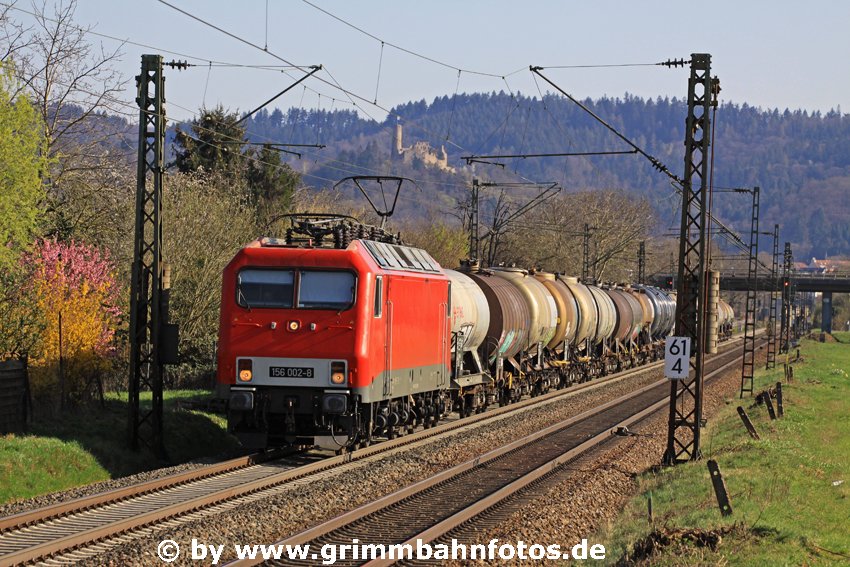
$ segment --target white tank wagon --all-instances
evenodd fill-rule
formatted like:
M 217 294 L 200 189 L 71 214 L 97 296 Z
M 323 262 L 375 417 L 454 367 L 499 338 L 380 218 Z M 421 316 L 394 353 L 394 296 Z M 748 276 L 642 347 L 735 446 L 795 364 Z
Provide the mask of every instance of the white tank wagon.
M 574 344 L 581 346 L 587 341 L 593 342 L 596 336 L 599 315 L 599 311 L 593 296 L 589 288 L 574 277 L 565 277 L 559 276 L 558 278 L 564 283 L 572 294 L 576 301 L 578 318 L 574 340 Z
M 556 279 L 555 274 L 538 272 L 533 276 L 544 285 L 554 299 L 558 312 L 557 326 L 552 338 L 546 346 L 557 352 L 563 352 L 565 345 L 572 344 L 576 336 L 577 326 L 579 315 L 576 299 L 565 283 Z
M 591 293 L 596 304 L 598 316 L 596 332 L 592 340 L 593 344 L 598 345 L 605 343 L 612 338 L 616 329 L 617 319 L 617 314 L 615 304 L 609 295 L 599 287 L 591 285 L 587 286 Z
M 507 280 L 518 288 L 524 297 L 529 308 L 530 317 L 529 338 L 528 348 L 532 349 L 537 345 L 546 345 L 550 342 L 556 331 L 558 314 L 556 303 L 551 293 L 547 291 L 546 287 L 526 271 L 514 268 L 499 268 L 491 270 L 496 276 Z

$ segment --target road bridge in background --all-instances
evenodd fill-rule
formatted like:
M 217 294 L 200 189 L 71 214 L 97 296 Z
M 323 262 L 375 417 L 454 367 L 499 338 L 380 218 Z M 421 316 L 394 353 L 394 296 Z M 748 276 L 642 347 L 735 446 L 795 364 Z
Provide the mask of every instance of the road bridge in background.
M 815 274 L 800 272 L 792 272 L 791 277 L 792 284 L 796 286 L 797 292 L 819 292 L 850 293 L 850 273 L 842 272 Z M 753 288 L 752 283 L 745 274 L 721 274 L 720 281 L 720 290 L 737 291 L 746 291 Z M 769 275 L 764 275 L 757 278 L 757 291 L 781 291 L 782 277 L 774 278 Z M 656 275 L 648 278 L 651 284 L 662 288 L 669 289 L 671 279 L 670 275 Z

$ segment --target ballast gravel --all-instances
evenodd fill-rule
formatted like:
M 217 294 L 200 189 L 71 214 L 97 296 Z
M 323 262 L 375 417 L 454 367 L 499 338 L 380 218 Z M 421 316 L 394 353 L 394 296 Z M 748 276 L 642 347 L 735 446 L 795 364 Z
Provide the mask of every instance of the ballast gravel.
M 579 460 L 565 480 L 529 498 L 519 510 L 500 520 L 497 527 L 478 531 L 475 535 L 475 543 L 486 543 L 495 538 L 502 543 L 514 543 L 521 540 L 529 544 L 559 544 L 562 550 L 568 551 L 582 540 L 591 538 L 597 529 L 614 519 L 637 490 L 638 484 L 636 477 L 659 464 L 666 446 L 667 412 L 659 412 L 632 428 L 637 436 L 618 438 L 607 451 L 592 454 Z M 740 367 L 733 367 L 725 372 L 721 378 L 710 383 L 704 392 L 704 416 L 710 418 L 721 407 L 736 399 L 740 388 Z M 563 560 L 553 561 L 545 559 L 534 564 L 564 564 Z M 764 361 L 765 354 L 756 357 L 756 366 Z M 606 542 L 588 541 L 589 545 Z M 500 562 L 509 565 L 517 561 Z
M 355 462 L 341 470 L 336 470 L 308 483 L 295 482 L 285 486 L 273 496 L 262 499 L 168 529 L 154 531 L 148 535 L 113 548 L 85 563 L 91 565 L 162 564 L 156 555 L 157 547 L 163 539 L 175 540 L 182 549 L 191 549 L 192 539 L 211 545 L 225 545 L 221 561 L 235 559 L 233 544 L 269 544 L 298 533 L 355 508 L 477 456 L 503 444 L 579 414 L 590 408 L 616 398 L 659 379 L 659 370 L 644 372 L 632 378 L 589 391 L 581 391 L 572 396 L 541 407 L 528 408 L 515 415 L 479 425 L 473 429 L 454 432 L 441 439 L 431 440 L 422 446 L 395 450 L 390 454 Z M 190 565 L 193 561 L 182 553 L 172 565 Z
M 430 441 L 423 446 L 397 449 L 386 455 L 375 456 L 323 474 L 308 482 L 295 482 L 276 489 L 273 496 L 227 507 L 223 512 L 205 514 L 196 520 L 175 522 L 146 530 L 146 535 L 133 539 L 124 537 L 122 543 L 105 542 L 100 553 L 81 562 L 90 565 L 163 565 L 157 554 L 157 547 L 163 539 L 175 540 L 183 551 L 174 565 L 198 564 L 189 556 L 193 539 L 207 545 L 224 545 L 221 562 L 234 559 L 233 544 L 258 544 L 275 542 L 481 454 L 493 448 L 556 423 L 657 380 L 658 370 L 644 372 L 632 378 L 589 391 L 581 391 L 570 397 L 539 407 L 525 409 L 518 414 L 482 424 L 472 429 L 447 434 L 444 438 Z M 631 474 L 656 462 L 660 452 L 652 443 L 662 442 L 654 437 L 636 437 L 623 440 L 599 458 L 607 460 L 591 467 L 594 474 L 586 474 L 589 486 L 570 479 L 556 497 L 570 503 L 570 511 L 553 510 L 549 522 L 541 511 L 548 507 L 534 502 L 525 514 L 519 514 L 500 530 L 502 540 L 544 541 L 547 534 L 558 534 L 558 540 L 571 541 L 572 534 L 588 533 L 605 518 L 611 517 L 632 487 Z M 6 515 L 204 466 L 200 464 L 188 464 L 96 484 L 0 507 L 0 515 Z M 716 396 L 711 388 L 707 393 L 706 408 L 710 411 Z M 664 418 L 655 417 L 641 425 L 642 431 L 658 420 L 664 426 Z

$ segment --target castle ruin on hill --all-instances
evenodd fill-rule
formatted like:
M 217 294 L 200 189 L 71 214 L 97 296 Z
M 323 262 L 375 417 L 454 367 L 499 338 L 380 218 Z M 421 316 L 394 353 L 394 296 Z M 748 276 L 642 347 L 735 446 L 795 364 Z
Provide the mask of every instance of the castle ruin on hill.
M 452 173 L 456 172 L 456 168 L 448 166 L 448 160 L 447 153 L 444 146 L 441 146 L 439 150 L 435 149 L 427 141 L 417 141 L 412 146 L 406 147 L 403 146 L 403 129 L 401 123 L 397 123 L 393 132 L 391 154 L 392 160 L 401 160 L 405 165 L 410 165 L 415 157 L 421 160 L 426 166 L 439 168 L 441 170 Z

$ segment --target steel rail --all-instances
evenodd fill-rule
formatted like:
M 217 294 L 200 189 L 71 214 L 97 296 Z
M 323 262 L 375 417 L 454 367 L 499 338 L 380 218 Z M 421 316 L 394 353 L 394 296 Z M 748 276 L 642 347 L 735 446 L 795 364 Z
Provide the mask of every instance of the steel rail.
M 408 539 L 402 545 L 415 545 L 418 540 L 428 544 L 448 534 L 453 530 L 472 520 L 477 516 L 499 504 L 543 478 L 559 472 L 562 467 L 583 454 L 609 440 L 611 436 L 610 430 L 601 433 L 544 464 L 525 475 L 463 510 Z M 612 429 L 620 427 L 631 427 L 667 406 L 668 400 L 662 399 L 652 405 L 614 425 Z M 705 376 L 706 380 L 712 379 L 738 364 L 738 357 L 735 358 Z M 376 559 L 364 564 L 372 567 L 391 565 L 396 561 Z M 665 384 L 665 380 L 655 383 L 655 387 Z M 767 343 L 763 343 L 758 347 L 759 351 Z
M 436 427 L 351 452 L 265 476 L 261 478 L 164 506 L 121 520 L 106 522 L 102 525 L 32 545 L 0 556 L 0 564 L 11 564 L 31 562 L 124 533 L 265 490 L 276 488 L 285 483 L 323 472 L 348 463 L 379 456 L 390 451 L 421 443 L 428 439 L 513 415 L 530 407 L 543 406 L 582 392 L 594 390 L 658 368 L 663 363 L 655 362 L 591 381 L 579 384 L 505 406 L 477 415 L 442 424 Z M 210 479 L 222 474 L 240 472 L 256 464 L 257 454 L 206 467 L 202 470 L 180 473 L 141 484 L 111 491 L 4 518 L 2 525 L 11 527 L 0 531 L 0 538 L 37 527 L 55 519 L 72 517 L 76 513 L 94 514 L 99 510 L 113 514 L 109 506 L 124 503 L 133 503 L 135 498 L 171 488 L 193 489 L 192 481 Z M 725 343 L 728 348 L 733 349 L 738 340 Z M 21 538 L 33 539 L 32 534 L 22 533 Z
M 207 478 L 278 458 L 279 454 L 267 454 L 257 453 L 224 461 L 193 470 L 174 474 L 134 485 L 114 489 L 88 496 L 78 498 L 0 518 L 0 535 L 18 529 L 37 523 L 42 523 L 61 516 L 87 510 L 153 492 Z
M 329 537 L 333 532 L 342 531 L 369 515 L 395 507 L 404 500 L 420 496 L 427 491 L 522 449 L 624 404 L 654 390 L 664 390 L 669 381 L 659 380 L 558 423 L 490 451 L 341 515 L 316 526 L 272 544 L 284 546 L 302 545 Z M 572 459 L 610 437 L 610 428 L 619 425 L 632 424 L 667 404 L 667 396 L 662 395 L 661 400 L 613 425 L 600 434 L 546 463 L 510 484 L 512 488 L 502 487 L 479 502 L 487 505 L 479 509 L 478 504 L 460 511 L 402 543 L 390 542 L 394 544 L 415 543 L 418 536 L 424 534 L 432 540 L 454 526 L 455 521 L 462 523 L 546 474 L 551 473 L 558 464 Z M 259 564 L 262 560 L 241 560 L 228 564 L 242 566 Z M 724 364 L 720 370 L 712 372 L 712 376 L 738 362 L 739 355 L 735 355 L 732 361 Z M 729 355 L 729 349 L 722 356 Z

